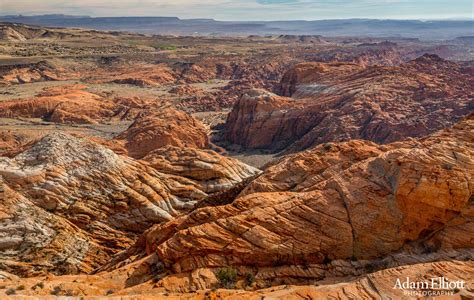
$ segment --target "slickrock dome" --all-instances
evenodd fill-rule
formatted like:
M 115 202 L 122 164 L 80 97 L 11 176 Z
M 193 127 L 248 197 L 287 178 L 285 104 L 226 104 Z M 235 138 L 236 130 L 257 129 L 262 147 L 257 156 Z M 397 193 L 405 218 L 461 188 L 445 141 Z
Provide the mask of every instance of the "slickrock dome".
M 11 261 L 5 263 L 11 270 L 24 275 L 38 274 L 46 270 L 57 273 L 89 272 L 103 263 L 112 254 L 130 245 L 138 234 L 153 224 L 171 220 L 181 213 L 190 209 L 200 200 L 207 198 L 207 191 L 218 191 L 229 183 L 230 179 L 225 179 L 221 185 L 210 189 L 206 181 L 212 179 L 221 182 L 215 178 L 194 176 L 192 180 L 176 175 L 159 172 L 154 168 L 128 157 L 118 155 L 109 149 L 85 139 L 80 139 L 61 133 L 52 133 L 12 159 L 0 157 L 0 174 L 3 178 L 8 201 L 2 203 L 4 212 L 0 227 L 2 250 L 10 253 Z M 250 167 L 246 168 L 240 163 L 233 162 L 233 166 L 242 170 L 231 179 L 238 182 L 258 171 Z M 35 252 L 40 250 L 45 252 L 45 256 L 36 256 Z M 35 268 L 27 267 L 28 261 L 39 266 Z M 196 174 L 201 173 L 199 166 L 195 166 Z M 18 260 L 25 264 L 16 266 Z M 170 171 L 170 167 L 163 172 Z
M 129 155 L 135 158 L 142 158 L 150 152 L 154 150 L 168 145 L 180 147 L 205 148 L 209 145 L 207 131 L 203 124 L 191 116 L 183 112 L 172 109 L 165 109 L 159 112 L 150 114 L 146 114 L 137 118 L 131 126 L 117 137 L 118 140 L 124 140 Z
M 196 182 L 205 193 L 213 193 L 229 189 L 246 179 L 262 172 L 255 168 L 242 163 L 235 159 L 222 156 L 211 150 L 192 148 L 181 148 L 173 146 L 166 146 L 153 151 L 143 158 L 143 160 L 149 162 L 151 166 L 163 173 L 171 174 L 187 178 Z
M 472 158 L 474 153 L 474 120 L 471 116 L 453 127 L 420 140 L 411 140 L 384 145 L 363 141 L 326 144 L 300 153 L 284 157 L 256 179 L 230 204 L 199 208 L 188 214 L 154 226 L 146 231 L 139 243 L 128 252 L 136 256 L 141 246 L 150 256 L 150 260 L 162 265 L 178 275 L 170 275 L 163 280 L 164 287 L 172 282 L 186 291 L 185 283 L 179 279 L 184 275 L 231 265 L 239 270 L 239 274 L 253 273 L 257 279 L 283 283 L 301 283 L 333 276 L 361 275 L 370 269 L 407 264 L 457 258 L 463 260 L 470 258 L 474 247 L 471 238 L 473 211 L 472 204 L 474 166 Z M 206 288 L 213 284 L 212 276 L 198 288 Z

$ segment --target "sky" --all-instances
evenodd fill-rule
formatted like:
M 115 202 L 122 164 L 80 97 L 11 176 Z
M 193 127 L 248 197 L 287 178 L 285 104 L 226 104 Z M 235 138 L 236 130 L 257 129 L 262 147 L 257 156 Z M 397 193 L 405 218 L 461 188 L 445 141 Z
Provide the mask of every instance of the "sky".
M 106 16 L 176 16 L 182 18 L 212 18 L 218 20 L 244 21 L 249 20 L 310 20 L 356 18 L 401 19 L 473 19 L 473 0 L 79 0 L 71 1 L 49 0 L 0 0 L 0 15 L 13 14 L 33 15 L 38 14 L 54 14 L 59 13 L 73 15 Z

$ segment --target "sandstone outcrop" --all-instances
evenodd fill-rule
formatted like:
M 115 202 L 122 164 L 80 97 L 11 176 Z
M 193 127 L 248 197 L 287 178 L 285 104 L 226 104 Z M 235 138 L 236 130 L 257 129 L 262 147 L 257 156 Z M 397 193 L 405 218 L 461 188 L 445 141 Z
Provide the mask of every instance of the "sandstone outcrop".
M 467 288 L 452 290 L 455 294 L 469 298 L 472 294 L 472 253 L 474 246 L 471 239 L 473 214 L 472 204 L 474 117 L 470 116 L 455 126 L 422 139 L 381 145 L 366 141 L 355 141 L 325 144 L 309 150 L 282 158 L 249 184 L 234 201 L 228 204 L 198 208 L 187 214 L 153 226 L 132 247 L 116 256 L 95 275 L 20 279 L 6 273 L 4 282 L 9 288 L 21 284 L 28 287 L 18 293 L 37 295 L 43 295 L 59 285 L 58 294 L 83 295 L 100 295 L 111 294 L 125 298 L 143 296 L 198 298 L 212 295 L 231 299 L 250 298 L 266 296 L 286 298 L 304 295 L 309 297 L 364 298 L 399 297 L 403 291 L 392 289 L 398 277 L 429 278 L 443 275 L 452 280 L 465 280 Z M 248 290 L 227 290 L 203 291 L 222 284 L 217 274 L 218 268 L 234 268 L 236 275 L 236 287 Z M 20 199 L 20 195 L 7 186 L 5 190 L 10 199 Z M 15 238 L 2 238 L 2 245 L 9 247 L 15 243 Z M 43 286 L 33 288 L 41 280 Z
M 473 212 L 472 205 L 474 120 L 472 116 L 453 127 L 423 139 L 380 145 L 365 141 L 326 144 L 303 152 L 285 157 L 258 177 L 230 204 L 198 208 L 188 214 L 151 227 L 128 253 L 131 258 L 144 250 L 173 274 L 168 278 L 176 278 L 201 270 L 232 266 L 239 270 L 239 274 L 252 273 L 256 278 L 270 280 L 272 284 L 313 282 L 325 277 L 359 275 L 391 265 L 404 265 L 416 262 L 427 262 L 445 259 L 449 256 L 465 260 L 474 247 L 471 238 Z M 104 269 L 113 270 L 113 264 Z M 210 288 L 204 284 L 198 288 Z
M 366 139 L 381 143 L 388 143 L 410 137 L 421 137 L 440 129 L 448 127 L 472 111 L 474 96 L 469 72 L 464 70 L 460 64 L 443 60 L 433 55 L 426 55 L 397 67 L 365 66 L 348 63 L 309 63 L 299 64 L 285 74 L 279 87 L 279 94 L 290 97 L 284 98 L 264 92 L 250 91 L 244 94 L 234 106 L 226 123 L 225 138 L 228 142 L 239 145 L 247 149 L 262 149 L 298 151 L 326 142 L 356 139 Z
M 115 98 L 111 99 L 105 96 L 87 91 L 85 85 L 76 84 L 74 85 L 64 85 L 55 87 L 47 88 L 43 91 L 33 98 L 2 101 L 0 104 L 0 117 L 9 118 L 41 118 L 47 121 L 58 123 L 91 124 L 106 122 L 113 120 L 133 120 L 145 106 L 144 102 L 134 99 Z
M 103 263 L 113 253 L 131 244 L 136 235 L 154 223 L 171 219 L 192 206 L 207 195 L 189 180 L 161 173 L 132 159 L 119 156 L 107 149 L 91 142 L 59 133 L 54 133 L 47 136 L 27 150 L 12 159 L 0 157 L 0 174 L 3 178 L 8 194 L 12 194 L 13 204 L 24 209 L 15 209 L 7 203 L 1 203 L 6 210 L 2 220 L 2 250 L 9 255 L 11 260 L 25 262 L 25 266 L 15 272 L 25 275 L 37 274 L 47 270 L 54 273 L 62 273 L 89 272 Z M 44 228 L 27 225 L 21 227 L 18 222 L 44 224 Z M 42 251 L 44 255 L 36 255 L 38 251 Z M 53 227 L 48 220 L 52 220 Z M 33 264 L 39 267 L 33 268 Z
M 198 183 L 201 190 L 208 194 L 223 191 L 231 188 L 245 179 L 261 173 L 258 169 L 246 165 L 235 159 L 222 156 L 211 150 L 203 150 L 195 148 L 181 148 L 173 146 L 165 146 L 147 154 L 142 160 L 147 161 L 152 167 L 161 172 L 187 178 Z
M 57 67 L 52 65 L 45 61 L 41 61 L 36 63 L 30 63 L 11 65 L 0 66 L 0 85 L 4 85 L 19 84 L 35 82 L 42 81 L 54 81 L 67 78 L 65 77 L 66 70 Z
M 153 224 L 168 221 L 193 208 L 197 202 L 206 198 L 209 194 L 222 191 L 260 171 L 232 159 L 223 158 L 211 151 L 186 150 L 171 147 L 159 150 L 147 156 L 148 163 L 121 156 L 92 141 L 60 133 L 51 133 L 13 158 L 0 157 L 0 175 L 8 201 L 2 202 L 1 208 L 3 214 L 0 220 L 0 240 L 2 261 L 7 271 L 24 276 L 38 275 L 47 273 L 64 274 L 87 273 L 105 263 L 111 255 L 131 245 L 139 234 Z
M 0 156 L 6 156 L 17 151 L 30 142 L 31 142 L 32 138 L 26 135 L 16 133 L 9 131 L 2 130 L 1 132 L 0 130 Z
M 115 104 L 110 101 L 107 101 L 100 96 L 84 90 L 85 86 L 77 85 L 71 86 L 64 86 L 48 89 L 41 94 L 34 98 L 20 101 L 14 100 L 4 101 L 0 103 L 0 116 L 8 118 L 28 117 L 31 118 L 42 118 L 59 123 L 71 122 L 76 123 L 96 123 L 99 119 L 110 118 L 114 115 Z
M 202 123 L 186 113 L 168 108 L 155 113 L 147 113 L 139 116 L 131 126 L 117 137 L 117 140 L 124 140 L 126 149 L 131 157 L 138 158 L 142 158 L 150 152 L 154 150 L 168 145 L 180 147 L 205 148 L 209 145 L 207 130 Z
M 168 91 L 172 94 L 175 94 L 179 96 L 190 95 L 204 95 L 205 93 L 205 91 L 203 89 L 189 85 L 179 85 L 174 87 Z
M 4 293 L 9 290 L 16 290 L 17 297 L 26 296 L 44 297 L 65 296 L 100 297 L 120 297 L 120 299 L 187 299 L 199 300 L 210 299 L 262 299 L 262 297 L 274 299 L 297 299 L 301 298 L 312 299 L 384 299 L 388 297 L 395 299 L 404 299 L 404 289 L 393 289 L 398 279 L 403 279 L 407 277 L 419 280 L 433 278 L 437 279 L 441 273 L 452 282 L 464 281 L 465 288 L 442 290 L 447 293 L 452 293 L 451 298 L 458 299 L 471 299 L 474 294 L 472 288 L 473 283 L 471 273 L 474 266 L 472 261 L 461 261 L 455 260 L 430 263 L 419 263 L 401 267 L 391 268 L 362 276 L 353 276 L 342 279 L 329 278 L 316 285 L 283 285 L 260 289 L 256 291 L 239 289 L 231 290 L 227 289 L 203 290 L 198 289 L 193 292 L 177 292 L 173 290 L 178 282 L 197 287 L 203 282 L 215 280 L 214 274 L 202 271 L 196 272 L 188 277 L 183 277 L 168 281 L 169 285 L 165 287 L 159 286 L 151 281 L 135 286 L 130 286 L 126 274 L 138 270 L 138 267 L 130 267 L 108 273 L 84 276 L 57 276 L 26 278 L 17 278 L 9 274 L 3 274 L 6 278 L 2 283 L 5 288 L 0 291 L 0 295 L 7 297 Z M 431 299 L 426 296 L 419 299 Z M 416 290 L 422 295 L 423 290 Z M 24 289 L 17 289 L 22 285 Z
M 176 80 L 177 74 L 170 68 L 164 65 L 151 65 L 145 64 L 139 67 L 128 65 L 114 69 L 112 73 L 108 72 L 102 72 L 94 75 L 88 79 L 88 82 L 95 83 L 107 83 L 126 84 L 140 86 L 138 87 L 159 86 L 174 83 Z
M 413 279 L 417 278 L 434 278 L 437 285 L 439 282 L 439 274 L 441 274 L 453 282 L 458 282 L 468 288 L 462 288 L 446 289 L 442 291 L 438 291 L 441 299 L 444 297 L 466 299 L 472 298 L 474 294 L 472 287 L 473 282 L 470 274 L 474 265 L 471 260 L 467 262 L 459 261 L 442 261 L 444 262 L 426 263 L 393 268 L 359 277 L 352 281 L 337 283 L 329 281 L 318 286 L 280 286 L 252 292 L 237 291 L 233 292 L 219 290 L 215 293 L 223 299 L 260 299 L 263 297 L 273 299 L 349 299 L 409 299 L 408 295 L 404 294 L 408 289 L 393 289 L 398 279 L 403 280 L 408 277 Z M 431 299 L 426 290 L 420 289 L 415 289 L 412 298 L 425 299 Z

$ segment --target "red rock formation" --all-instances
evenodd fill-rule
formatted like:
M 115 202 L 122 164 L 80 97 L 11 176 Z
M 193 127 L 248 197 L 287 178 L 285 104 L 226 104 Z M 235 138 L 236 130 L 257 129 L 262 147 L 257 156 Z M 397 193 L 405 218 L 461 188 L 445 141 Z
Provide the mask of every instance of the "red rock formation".
M 241 275 L 250 272 L 260 279 L 273 282 L 300 283 L 327 277 L 365 274 L 369 270 L 383 268 L 387 261 L 399 266 L 414 261 L 442 260 L 447 255 L 462 258 L 474 248 L 467 232 L 472 232 L 472 188 L 474 165 L 471 158 L 474 153 L 474 118 L 470 118 L 451 128 L 418 141 L 400 142 L 382 146 L 370 142 L 358 141 L 322 145 L 313 149 L 285 157 L 252 182 L 232 204 L 200 208 L 168 222 L 153 226 L 129 253 L 135 255 L 140 247 L 146 247 L 147 253 L 178 274 L 168 276 L 172 280 L 201 269 L 235 266 Z
M 180 85 L 172 88 L 169 92 L 180 96 L 189 95 L 204 95 L 205 93 L 206 92 L 202 89 L 188 85 Z
M 283 98 L 269 95 L 263 92 L 248 92 L 236 103 L 227 120 L 225 137 L 227 141 L 249 149 L 259 148 L 282 150 L 290 146 L 290 150 L 296 151 L 327 142 L 361 138 L 383 143 L 400 140 L 406 137 L 421 137 L 440 129 L 448 127 L 467 114 L 472 110 L 473 92 L 470 76 L 459 64 L 442 60 L 435 56 L 426 55 L 415 60 L 397 67 L 364 67 L 354 64 L 332 63 L 308 63 L 297 65 L 284 76 L 280 86 L 280 93 L 293 98 Z
M 117 155 L 110 150 L 93 142 L 60 133 L 52 133 L 13 158 L 0 157 L 0 172 L 1 184 L 7 199 L 0 204 L 0 247 L 3 252 L 2 261 L 5 270 L 24 276 L 29 276 L 48 273 L 62 274 L 87 273 L 104 264 L 111 255 L 132 244 L 137 235 L 154 223 L 171 220 L 182 212 L 189 210 L 200 200 L 205 199 L 209 193 L 218 192 L 255 174 L 259 171 L 234 160 L 219 157 L 217 153 L 207 152 L 197 154 L 191 150 L 181 151 L 189 156 L 175 157 L 181 150 L 162 150 L 150 157 L 155 168 L 127 157 Z M 190 159 L 194 159 L 194 165 L 185 166 Z
M 23 146 L 31 141 L 31 137 L 9 131 L 0 131 L 0 156 L 6 156 L 13 152 L 17 151 L 23 147 Z
M 66 79 L 66 70 L 53 66 L 45 61 L 41 61 L 37 63 L 25 64 L 10 65 L 0 66 L 0 85 L 20 84 L 41 81 L 51 81 L 63 79 Z
M 49 89 L 32 99 L 20 101 L 14 100 L 4 101 L 0 103 L 0 116 L 10 118 L 24 117 L 37 118 L 43 118 L 54 122 L 63 123 L 71 122 L 74 123 L 95 123 L 99 120 L 114 117 L 115 104 L 111 101 L 107 101 L 99 95 L 93 94 L 84 90 L 85 86 L 79 85 L 68 85 Z
M 91 124 L 111 121 L 112 119 L 119 120 L 133 120 L 146 106 L 144 102 L 136 99 L 118 98 L 110 99 L 105 96 L 90 92 L 86 90 L 86 86 L 77 84 L 75 85 L 66 85 L 48 88 L 33 98 L 27 99 L 19 99 L 4 101 L 0 102 L 0 117 L 9 118 L 16 118 L 20 117 L 31 118 L 41 118 L 45 120 L 60 123 Z
M 102 71 L 88 79 L 89 82 L 96 83 L 111 83 L 137 85 L 141 87 L 152 86 L 160 86 L 166 84 L 175 83 L 177 74 L 172 69 L 164 65 L 151 65 L 145 64 L 138 67 L 128 65 L 114 69 L 113 72 L 107 71 L 108 72 Z
M 314 117 L 310 115 L 302 116 L 300 112 L 304 107 L 302 103 L 294 103 L 292 99 L 278 96 L 263 90 L 247 90 L 235 104 L 226 121 L 225 138 L 226 140 L 249 149 L 269 148 L 276 149 L 282 149 L 298 136 L 304 135 L 315 122 Z M 298 115 L 294 114 L 288 117 L 293 111 L 298 112 Z M 274 138 L 277 133 L 279 138 Z M 285 118 L 285 123 L 281 120 Z M 282 126 L 287 130 L 282 130 Z
M 146 114 L 140 117 L 124 132 L 117 137 L 118 140 L 125 140 L 125 145 L 129 155 L 135 158 L 142 158 L 150 152 L 154 150 L 168 145 L 182 147 L 207 148 L 209 143 L 207 135 L 207 131 L 203 124 L 186 113 L 171 109 L 165 109 L 156 113 Z
M 149 162 L 150 166 L 161 172 L 175 175 L 187 178 L 195 182 L 199 185 L 201 190 L 208 194 L 229 189 L 246 178 L 259 174 L 259 170 L 244 164 L 237 160 L 232 158 L 224 157 L 211 150 L 204 150 L 193 148 L 182 148 L 171 146 L 165 146 L 147 154 L 142 160 Z
M 135 235 L 157 221 L 170 220 L 182 210 L 193 206 L 194 202 L 207 196 L 195 187 L 191 181 L 165 175 L 128 158 L 118 156 L 111 151 L 99 145 L 58 133 L 54 133 L 46 137 L 29 149 L 12 159 L 0 158 L 0 174 L 3 178 L 8 190 L 12 189 L 16 203 L 25 210 L 9 209 L 8 217 L 4 218 L 3 232 L 13 223 L 16 227 L 21 222 L 30 222 L 39 224 L 37 230 L 26 225 L 16 230 L 11 238 L 19 241 L 14 244 L 5 246 L 12 254 L 12 260 L 29 261 L 41 265 L 36 272 L 27 262 L 28 268 L 16 271 L 23 274 L 48 271 L 59 273 L 89 272 L 100 264 L 112 253 L 129 245 L 133 240 Z M 53 237 L 57 234 L 46 221 L 51 219 L 43 214 L 53 215 L 73 227 L 62 235 L 63 243 Z M 27 210 L 39 211 L 33 215 L 28 215 Z M 35 245 L 35 239 L 43 239 L 42 243 Z M 38 235 L 28 235 L 30 231 L 38 231 Z M 38 250 L 43 251 L 44 256 L 35 255 Z M 32 248 L 18 247 L 30 243 Z M 87 238 L 76 237 L 76 231 Z M 61 243 L 52 247 L 47 243 Z M 186 190 L 181 189 L 181 185 L 188 185 Z M 78 238 L 81 242 L 70 240 Z M 66 246 L 70 242 L 74 247 Z
M 191 300 L 220 299 L 236 300 L 243 299 L 253 299 L 258 300 L 263 298 L 280 299 L 327 299 L 381 299 L 388 297 L 395 299 L 404 299 L 407 289 L 393 289 L 399 278 L 403 282 L 407 277 L 412 280 L 429 280 L 433 278 L 437 281 L 441 274 L 451 282 L 464 282 L 464 288 L 457 288 L 442 290 L 451 293 L 450 299 L 470 299 L 473 295 L 471 287 L 474 282 L 471 275 L 474 265 L 473 261 L 463 261 L 456 260 L 430 263 L 422 263 L 392 268 L 361 276 L 353 276 L 341 278 L 329 278 L 316 284 L 304 285 L 283 285 L 253 290 L 256 286 L 255 282 L 250 286 L 243 280 L 238 280 L 238 289 L 203 289 L 211 284 L 218 284 L 215 274 L 208 270 L 200 270 L 186 276 L 171 278 L 167 277 L 157 284 L 152 280 L 133 286 L 127 274 L 140 273 L 142 265 L 137 264 L 124 267 L 116 271 L 94 275 L 54 276 L 27 278 L 18 278 L 11 274 L 2 272 L 4 289 L 0 290 L 0 295 L 5 295 L 8 290 L 16 290 L 17 297 L 51 297 L 51 293 L 57 296 L 80 296 L 104 298 L 111 297 L 123 299 L 187 299 Z M 423 289 L 416 290 L 422 295 Z M 422 297 L 418 299 L 432 299 Z M 18 289 L 19 285 L 25 288 Z

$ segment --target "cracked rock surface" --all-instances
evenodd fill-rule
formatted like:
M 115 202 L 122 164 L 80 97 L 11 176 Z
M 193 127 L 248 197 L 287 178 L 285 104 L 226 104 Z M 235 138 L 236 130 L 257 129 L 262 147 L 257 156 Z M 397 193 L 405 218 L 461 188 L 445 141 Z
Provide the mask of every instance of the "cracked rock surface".
M 402 252 L 417 254 L 427 250 L 436 251 L 470 249 L 474 246 L 467 232 L 472 229 L 473 212 L 472 208 L 474 123 L 471 116 L 455 126 L 422 139 L 399 142 L 381 146 L 367 141 L 354 141 L 324 145 L 296 154 L 284 157 L 247 186 L 236 200 L 227 205 L 201 208 L 171 221 L 155 225 L 145 233 L 147 251 L 156 253 L 165 264 L 176 272 L 187 272 L 200 268 L 216 267 L 230 265 L 263 268 L 327 263 L 336 260 L 370 260 Z
M 206 176 L 206 172 L 213 172 L 205 162 L 195 165 L 187 178 L 172 170 L 172 166 L 154 168 L 143 162 L 119 155 L 96 143 L 61 133 L 52 133 L 13 158 L 0 157 L 0 175 L 3 179 L 4 192 L 2 206 L 3 211 L 0 223 L 0 248 L 8 270 L 26 276 L 41 274 L 47 270 L 56 273 L 68 273 L 89 272 L 101 265 L 113 254 L 132 244 L 137 235 L 153 224 L 171 220 L 191 208 L 199 201 L 206 198 L 209 192 L 216 192 L 257 172 L 257 170 L 232 160 L 217 159 L 217 154 L 208 153 L 208 163 L 219 163 L 238 171 L 219 172 L 216 167 L 212 176 Z M 178 167 L 186 164 L 174 157 L 170 162 Z M 38 251 L 44 255 L 36 255 Z
M 280 96 L 261 90 L 249 90 L 235 103 L 225 125 L 225 140 L 246 149 L 264 149 L 276 151 L 298 152 L 326 142 L 345 141 L 353 139 L 365 139 L 384 144 L 405 139 L 407 137 L 421 137 L 450 126 L 457 122 L 472 111 L 474 94 L 470 71 L 455 62 L 447 61 L 435 55 L 427 54 L 414 60 L 395 66 L 365 66 L 361 64 L 336 62 L 328 63 L 311 62 L 298 64 L 286 72 L 276 90 Z

